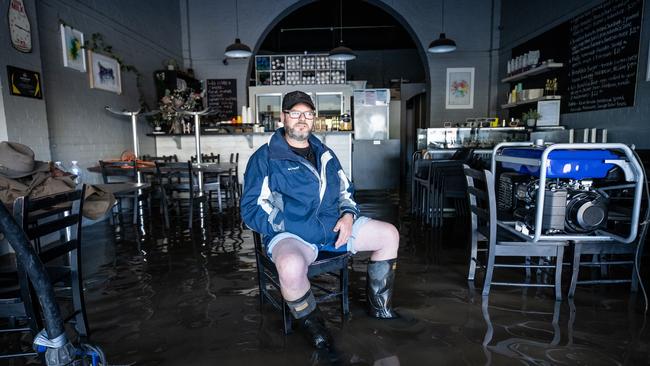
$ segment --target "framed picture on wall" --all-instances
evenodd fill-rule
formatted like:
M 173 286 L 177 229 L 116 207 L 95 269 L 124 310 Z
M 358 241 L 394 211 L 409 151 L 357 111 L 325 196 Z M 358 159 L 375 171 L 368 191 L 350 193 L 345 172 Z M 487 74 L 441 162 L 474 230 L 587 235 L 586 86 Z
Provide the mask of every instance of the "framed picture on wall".
M 446 109 L 473 109 L 474 84 L 474 78 L 475 68 L 447 68 L 446 81 Z
M 74 69 L 82 72 L 86 72 L 86 57 L 83 48 L 84 40 L 83 33 L 66 25 L 61 24 L 60 29 L 62 46 L 63 60 L 63 66 Z
M 88 51 L 90 87 L 121 94 L 121 82 L 120 65 L 118 61 L 110 57 L 90 51 Z

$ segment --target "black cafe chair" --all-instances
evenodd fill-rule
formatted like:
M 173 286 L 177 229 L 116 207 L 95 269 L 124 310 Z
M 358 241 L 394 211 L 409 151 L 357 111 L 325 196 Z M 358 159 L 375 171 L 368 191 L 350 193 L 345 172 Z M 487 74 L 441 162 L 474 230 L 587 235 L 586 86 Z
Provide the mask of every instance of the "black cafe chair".
M 337 279 L 338 285 L 334 289 L 326 287 L 312 281 L 312 288 L 320 290 L 316 299 L 317 303 L 325 302 L 339 296 L 340 300 L 342 321 L 346 320 L 350 312 L 348 295 L 349 275 L 349 262 L 351 255 L 348 253 L 320 252 L 317 258 L 308 268 L 308 278 L 329 274 Z M 280 286 L 278 274 L 275 265 L 267 255 L 260 234 L 253 231 L 253 236 L 255 247 L 260 305 L 260 312 L 265 303 L 269 303 L 282 312 L 284 334 L 290 334 L 292 330 L 292 316 L 280 292 Z
M 33 199 L 26 197 L 20 197 L 15 200 L 13 208 L 14 219 L 24 230 L 28 239 L 32 242 L 39 257 L 46 267 L 51 281 L 54 286 L 68 293 L 64 298 L 72 301 L 72 313 L 63 319 L 73 324 L 80 337 L 88 337 L 90 332 L 84 296 L 84 290 L 82 264 L 82 215 L 86 185 L 80 189 Z M 25 312 L 34 319 L 30 321 L 31 327 L 36 326 L 37 330 L 43 328 L 40 312 L 33 304 L 38 304 L 37 300 L 31 297 L 32 291 L 27 287 L 26 274 L 19 272 L 19 277 L 24 276 L 20 281 L 23 301 L 32 308 Z

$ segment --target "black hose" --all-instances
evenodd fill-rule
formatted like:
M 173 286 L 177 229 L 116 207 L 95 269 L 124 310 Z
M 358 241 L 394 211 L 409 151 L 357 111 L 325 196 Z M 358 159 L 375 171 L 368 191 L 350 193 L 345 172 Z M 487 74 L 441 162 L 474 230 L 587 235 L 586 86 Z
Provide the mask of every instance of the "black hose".
M 4 233 L 5 237 L 16 253 L 16 258 L 26 272 L 34 288 L 43 312 L 47 335 L 50 340 L 57 338 L 64 333 L 64 327 L 59 307 L 55 300 L 55 294 L 45 266 L 41 261 L 29 241 L 24 232 L 15 221 L 4 205 L 0 202 L 0 232 Z

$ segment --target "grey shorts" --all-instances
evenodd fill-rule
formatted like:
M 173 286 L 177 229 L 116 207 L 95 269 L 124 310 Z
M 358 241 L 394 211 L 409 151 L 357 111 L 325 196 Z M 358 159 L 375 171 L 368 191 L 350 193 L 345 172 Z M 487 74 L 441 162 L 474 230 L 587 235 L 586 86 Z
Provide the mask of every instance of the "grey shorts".
M 314 253 L 312 262 L 318 257 L 319 248 L 316 244 L 310 243 L 306 241 L 297 235 L 287 232 L 283 232 L 276 235 L 271 239 L 266 248 L 267 256 L 272 259 L 272 252 L 274 247 L 283 239 L 292 238 L 305 245 L 311 248 Z M 338 250 L 334 250 L 333 244 L 326 246 L 320 249 L 332 248 L 332 251 L 346 251 L 354 254 L 358 253 L 355 247 L 355 241 L 361 227 L 371 220 L 369 217 L 361 216 L 354 221 L 351 234 L 344 248 L 342 247 L 338 248 Z

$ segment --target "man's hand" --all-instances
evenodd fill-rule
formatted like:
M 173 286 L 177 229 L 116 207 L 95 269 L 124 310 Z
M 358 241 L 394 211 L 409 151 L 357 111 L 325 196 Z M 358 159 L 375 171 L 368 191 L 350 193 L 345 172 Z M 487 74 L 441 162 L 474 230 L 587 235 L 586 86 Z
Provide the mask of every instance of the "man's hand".
M 333 230 L 335 232 L 339 233 L 337 240 L 335 243 L 335 248 L 338 248 L 343 245 L 347 243 L 352 231 L 352 227 L 354 219 L 353 215 L 350 213 L 345 213 L 337 222 Z

